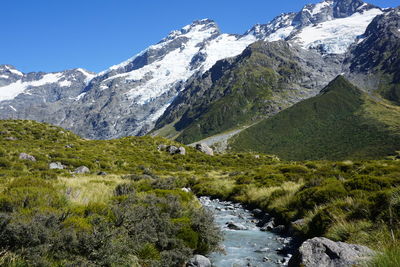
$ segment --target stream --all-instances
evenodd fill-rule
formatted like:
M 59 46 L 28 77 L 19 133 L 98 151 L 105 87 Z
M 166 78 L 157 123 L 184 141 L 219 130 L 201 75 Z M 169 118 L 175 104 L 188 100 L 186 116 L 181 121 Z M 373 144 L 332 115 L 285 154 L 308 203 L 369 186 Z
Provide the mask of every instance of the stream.
M 222 252 L 219 253 L 215 252 L 208 255 L 214 267 L 242 267 L 247 266 L 251 267 L 268 266 L 286 266 L 291 255 L 282 255 L 278 252 L 291 242 L 291 237 L 283 237 L 274 233 L 266 231 L 261 231 L 257 224 L 259 220 L 255 216 L 251 211 L 245 209 L 241 204 L 209 198 L 210 197 L 201 197 L 200 200 L 202 204 L 214 214 L 216 224 L 221 228 L 224 238 L 221 245 Z

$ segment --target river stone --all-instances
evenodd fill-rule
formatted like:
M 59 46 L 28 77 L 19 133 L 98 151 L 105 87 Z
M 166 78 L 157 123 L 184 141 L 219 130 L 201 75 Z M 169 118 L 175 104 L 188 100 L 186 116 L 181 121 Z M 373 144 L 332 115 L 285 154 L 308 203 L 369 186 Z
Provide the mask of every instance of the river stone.
M 332 267 L 345 267 L 349 266 L 360 265 L 374 255 L 374 251 L 364 246 L 344 243 L 342 242 L 335 242 L 326 238 L 319 237 L 307 240 L 303 243 L 296 254 L 291 259 L 289 262 L 289 266 L 298 266 L 317 267 L 321 266 Z
M 234 230 L 247 230 L 249 229 L 245 226 L 239 223 L 232 222 L 228 222 L 227 225 L 228 228 Z
M 82 174 L 89 173 L 90 171 L 88 167 L 84 166 L 82 166 L 78 167 L 77 169 L 75 169 L 74 173 L 78 174 Z
M 33 156 L 26 153 L 20 153 L 19 155 L 19 159 L 23 160 L 27 160 L 31 161 L 36 162 L 36 158 Z
M 196 149 L 201 152 L 212 156 L 214 154 L 212 149 L 207 145 L 203 143 L 199 143 L 201 144 L 196 144 Z
M 187 264 L 187 267 L 211 267 L 211 261 L 206 257 L 202 255 L 196 255 L 192 258 L 191 258 Z
M 49 169 L 60 169 L 60 170 L 64 169 L 64 165 L 63 167 L 62 163 L 58 162 L 53 162 L 49 164 Z
M 267 223 L 261 228 L 259 229 L 262 231 L 272 231 L 274 228 L 274 220 L 272 220 Z

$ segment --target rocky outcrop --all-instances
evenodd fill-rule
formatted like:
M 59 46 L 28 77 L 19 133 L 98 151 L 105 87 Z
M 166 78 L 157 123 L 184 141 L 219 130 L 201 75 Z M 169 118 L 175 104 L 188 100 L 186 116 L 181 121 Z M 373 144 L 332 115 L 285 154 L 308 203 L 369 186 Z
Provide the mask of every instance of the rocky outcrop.
M 181 155 L 186 155 L 186 150 L 185 148 L 181 146 L 182 147 L 178 147 L 171 145 L 167 146 L 167 145 L 162 144 L 157 147 L 158 152 L 159 151 L 165 151 L 172 155 L 178 154 Z
M 186 266 L 189 267 L 211 267 L 211 261 L 206 257 L 202 255 L 195 255 L 194 257 L 190 259 Z
M 316 267 L 345 267 L 359 265 L 369 259 L 374 253 L 372 250 L 364 246 L 349 244 L 341 242 L 335 242 L 326 238 L 318 237 L 308 240 L 303 243 L 296 254 L 291 259 L 288 266 L 295 267 L 299 266 Z
M 22 160 L 26 160 L 34 162 L 36 161 L 36 158 L 33 156 L 26 153 L 20 153 L 19 155 L 19 159 Z

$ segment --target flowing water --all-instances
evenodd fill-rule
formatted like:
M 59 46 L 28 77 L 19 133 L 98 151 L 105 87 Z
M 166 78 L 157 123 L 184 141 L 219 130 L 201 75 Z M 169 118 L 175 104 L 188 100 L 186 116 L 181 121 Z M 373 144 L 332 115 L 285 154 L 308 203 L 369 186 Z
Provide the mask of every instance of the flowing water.
M 287 265 L 288 255 L 280 255 L 277 251 L 281 250 L 290 240 L 290 238 L 284 238 L 271 232 L 267 232 L 261 231 L 257 224 L 258 221 L 250 211 L 245 209 L 242 205 L 230 202 L 216 200 L 212 200 L 206 196 L 199 199 L 203 205 L 213 213 L 217 224 L 222 230 L 224 237 L 222 244 L 223 253 L 213 253 L 208 256 L 212 262 L 213 266 L 218 267 L 269 266 L 283 266 Z M 237 228 L 247 230 L 231 230 L 233 224 Z M 229 222 L 231 227 L 228 226 Z

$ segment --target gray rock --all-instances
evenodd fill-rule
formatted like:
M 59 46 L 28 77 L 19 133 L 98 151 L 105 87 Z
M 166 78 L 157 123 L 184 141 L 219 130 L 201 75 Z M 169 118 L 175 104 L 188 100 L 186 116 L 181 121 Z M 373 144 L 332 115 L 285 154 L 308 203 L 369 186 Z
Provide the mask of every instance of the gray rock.
M 232 230 L 247 230 L 249 229 L 245 226 L 239 223 L 229 222 L 228 221 L 227 226 L 228 228 Z
M 319 237 L 307 240 L 303 243 L 296 254 L 291 259 L 289 262 L 289 266 L 297 266 L 318 267 L 322 266 L 327 267 L 345 267 L 349 266 L 360 265 L 374 255 L 374 251 L 364 246 L 344 243 L 342 242 L 335 242 L 326 238 Z
M 185 155 L 186 155 L 186 149 L 183 147 L 179 147 L 176 153 L 176 154 Z
M 100 176 L 107 176 L 108 174 L 109 173 L 105 172 L 102 171 L 97 174 Z
M 271 230 L 271 231 L 275 233 L 280 234 L 284 233 L 286 228 L 285 227 L 284 225 L 279 225 L 275 227 Z
M 199 143 L 201 144 L 196 144 L 196 149 L 201 152 L 212 156 L 214 154 L 212 149 L 207 145 L 203 143 Z
M 172 155 L 177 154 L 178 148 L 175 146 L 168 146 L 166 149 L 166 151 Z
M 83 174 L 90 173 L 90 171 L 88 167 L 84 166 L 82 166 L 78 167 L 77 169 L 75 169 L 74 173 L 79 174 Z
M 194 257 L 190 259 L 186 266 L 189 267 L 211 267 L 211 261 L 206 257 L 202 255 L 195 255 Z
M 36 158 L 33 156 L 26 153 L 21 153 L 20 152 L 19 159 L 24 160 L 28 160 L 34 162 L 36 161 Z
M 262 231 L 272 231 L 274 228 L 274 220 L 272 220 L 270 221 L 264 225 L 264 226 L 259 229 Z
M 166 151 L 166 150 L 168 146 L 163 144 L 160 144 L 157 148 L 158 151 Z
M 49 169 L 60 169 L 60 170 L 64 169 L 64 165 L 61 164 L 63 163 L 57 162 L 53 162 L 49 164 Z

